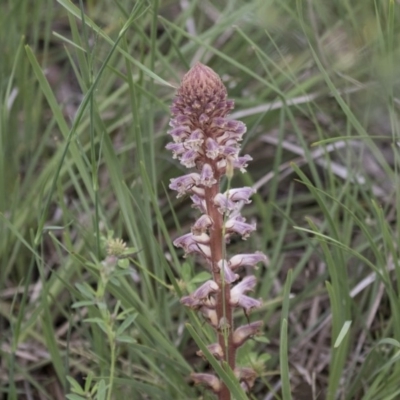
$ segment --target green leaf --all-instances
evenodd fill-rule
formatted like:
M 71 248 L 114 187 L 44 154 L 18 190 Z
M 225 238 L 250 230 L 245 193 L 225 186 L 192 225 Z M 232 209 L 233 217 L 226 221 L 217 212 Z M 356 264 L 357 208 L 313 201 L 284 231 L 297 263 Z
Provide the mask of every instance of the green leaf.
M 212 278 L 212 276 L 209 272 L 203 271 L 193 277 L 189 282 L 193 284 L 202 283 Z
M 137 342 L 137 340 L 129 336 L 123 335 L 118 335 L 116 338 L 117 341 L 123 343 L 136 344 Z
M 80 396 L 76 394 L 67 394 L 66 397 L 69 400 L 87 400 L 87 398 L 85 397 Z
M 80 284 L 82 283 L 76 283 L 75 285 L 76 287 L 83 296 L 89 299 L 93 299 L 94 301 L 96 293 L 87 283 Z
M 351 325 L 352 321 L 345 321 L 345 322 L 334 344 L 334 348 L 335 348 L 339 347 L 342 341 L 349 330 Z
M 73 303 L 71 307 L 74 308 L 78 308 L 93 305 L 97 303 L 94 301 L 86 300 L 88 301 L 80 301 Z
M 71 386 L 71 390 L 77 394 L 85 395 L 85 392 L 81 387 L 77 381 L 72 377 L 71 376 L 67 376 L 66 378 L 68 382 Z
M 127 259 L 122 259 L 118 260 L 118 266 L 123 269 L 127 269 L 129 266 L 129 260 Z
M 190 264 L 186 260 L 182 265 L 181 271 L 181 275 L 184 282 L 189 282 L 191 278 L 192 268 Z
M 137 314 L 133 314 L 135 315 L 129 315 L 121 324 L 118 328 L 116 334 L 118 338 L 133 322 L 134 322 L 137 317 Z
M 98 384 L 96 400 L 105 400 L 107 391 L 107 387 L 105 382 L 103 378 Z
M 84 322 L 89 323 L 94 323 L 102 329 L 105 334 L 106 332 L 107 336 L 109 332 L 109 328 L 108 326 L 102 319 L 95 317 L 94 318 L 90 318 L 84 319 Z

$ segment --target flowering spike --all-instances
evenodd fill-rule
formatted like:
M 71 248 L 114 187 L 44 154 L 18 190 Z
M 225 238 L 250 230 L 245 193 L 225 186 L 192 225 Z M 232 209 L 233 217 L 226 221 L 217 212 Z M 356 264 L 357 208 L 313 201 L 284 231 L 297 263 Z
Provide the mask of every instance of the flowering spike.
M 183 248 L 185 255 L 195 253 L 204 258 L 213 277 L 193 292 L 180 300 L 182 304 L 202 314 L 207 323 L 213 327 L 219 341 L 207 348 L 219 360 L 227 363 L 234 371 L 242 387 L 247 391 L 254 385 L 255 372 L 249 368 L 235 368 L 235 350 L 248 339 L 258 333 L 263 322 L 259 321 L 235 328 L 233 318 L 234 308 L 239 307 L 243 308 L 247 317 L 252 308 L 261 306 L 262 302 L 245 295 L 255 288 L 257 282 L 255 276 L 248 276 L 232 287 L 239 277 L 236 271 L 243 266 L 253 267 L 260 262 L 267 262 L 266 256 L 261 253 L 233 255 L 230 259 L 226 256 L 225 244 L 229 242 L 231 236 L 237 234 L 246 239 L 255 229 L 255 223 L 248 223 L 240 214 L 241 205 L 250 203 L 250 197 L 255 191 L 249 187 L 229 189 L 225 194 L 220 192 L 220 180 L 225 175 L 230 181 L 236 168 L 245 172 L 248 163 L 252 158 L 248 155 L 240 156 L 240 142 L 247 128 L 243 122 L 231 119 L 228 114 L 233 108 L 234 102 L 227 99 L 227 91 L 219 76 L 210 68 L 198 62 L 183 78 L 171 108 L 172 117 L 170 123 L 171 128 L 168 132 L 173 140 L 166 147 L 181 164 L 196 171 L 171 180 L 170 189 L 177 191 L 177 197 L 189 194 L 195 208 L 202 213 L 192 227 L 192 232 L 175 239 L 174 245 Z M 192 378 L 196 384 L 202 384 L 218 394 L 219 399 L 232 399 L 229 390 L 216 376 L 209 374 L 192 374 Z M 197 354 L 203 356 L 202 351 Z

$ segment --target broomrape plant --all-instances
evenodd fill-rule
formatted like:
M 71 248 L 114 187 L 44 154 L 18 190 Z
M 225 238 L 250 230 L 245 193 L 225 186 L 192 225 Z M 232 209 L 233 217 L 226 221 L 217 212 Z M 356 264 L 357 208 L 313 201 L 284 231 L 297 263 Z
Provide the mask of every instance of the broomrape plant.
M 200 313 L 215 330 L 217 335 L 217 342 L 208 346 L 209 351 L 220 361 L 225 361 L 234 372 L 244 390 L 249 391 L 254 384 L 256 373 L 252 368 L 236 368 L 236 351 L 245 341 L 258 333 L 262 325 L 262 321 L 257 321 L 234 328 L 233 314 L 234 308 L 242 308 L 247 318 L 252 309 L 261 306 L 261 301 L 246 295 L 256 287 L 257 280 L 255 276 L 240 277 L 238 273 L 241 267 L 253 267 L 260 262 L 266 262 L 266 256 L 260 252 L 227 256 L 225 244 L 229 242 L 233 235 L 240 235 L 244 240 L 256 229 L 255 224 L 248 224 L 240 213 L 241 206 L 250 202 L 249 198 L 255 191 L 250 187 L 229 189 L 223 193 L 220 192 L 220 182 L 225 175 L 230 183 L 235 168 L 244 173 L 248 163 L 251 159 L 250 155 L 239 156 L 241 140 L 247 129 L 243 122 L 229 119 L 228 115 L 234 106 L 234 102 L 227 99 L 227 91 L 219 76 L 207 66 L 197 63 L 183 78 L 171 108 L 172 115 L 169 133 L 173 141 L 166 146 L 180 162 L 184 166 L 195 171 L 171 180 L 170 188 L 178 192 L 177 197 L 189 194 L 193 204 L 202 214 L 193 225 L 191 231 L 175 240 L 174 245 L 183 249 L 186 255 L 196 254 L 204 258 L 214 278 L 204 283 L 192 293 L 180 299 L 182 304 Z M 231 399 L 230 391 L 216 375 L 204 373 L 194 373 L 190 376 L 196 384 L 203 384 L 217 394 L 220 400 Z

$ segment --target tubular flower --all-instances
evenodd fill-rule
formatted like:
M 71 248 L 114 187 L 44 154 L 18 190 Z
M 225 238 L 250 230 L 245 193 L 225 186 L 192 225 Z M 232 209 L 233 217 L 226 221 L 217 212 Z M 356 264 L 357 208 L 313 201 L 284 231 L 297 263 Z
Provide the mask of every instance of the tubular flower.
M 177 198 L 189 194 L 194 206 L 202 214 L 194 224 L 191 232 L 175 239 L 174 245 L 184 250 L 184 256 L 194 253 L 205 259 L 213 278 L 204 283 L 192 293 L 182 298 L 181 303 L 191 309 L 200 313 L 206 322 L 215 329 L 218 341 L 207 347 L 217 360 L 227 362 L 246 391 L 253 386 L 256 375 L 250 368 L 236 368 L 235 353 L 237 348 L 247 340 L 260 332 L 262 321 L 257 321 L 234 329 L 233 310 L 237 307 L 242 307 L 247 315 L 253 308 L 261 306 L 262 302 L 245 295 L 256 287 L 257 281 L 254 276 L 247 276 L 235 285 L 240 277 L 236 272 L 240 267 L 247 266 L 253 267 L 260 262 L 267 263 L 267 257 L 260 253 L 234 255 L 227 259 L 225 246 L 232 235 L 238 235 L 245 239 L 256 229 L 255 223 L 248 223 L 240 214 L 241 205 L 250 203 L 250 197 L 255 191 L 249 187 L 230 189 L 224 192 L 220 192 L 220 180 L 225 175 L 230 179 L 235 169 L 245 172 L 248 163 L 252 158 L 248 155 L 240 156 L 240 143 L 246 131 L 245 123 L 228 118 L 235 102 L 227 99 L 227 91 L 219 76 L 207 66 L 197 63 L 183 78 L 171 107 L 171 116 L 169 134 L 173 141 L 165 146 L 184 167 L 195 169 L 185 175 L 172 179 L 169 187 L 177 192 Z M 229 390 L 218 378 L 211 374 L 192 374 L 192 380 L 197 384 L 203 384 L 216 393 L 220 399 L 231 399 Z
M 221 390 L 222 384 L 220 380 L 218 378 L 211 374 L 199 373 L 192 373 L 191 376 L 192 379 L 195 384 L 200 384 L 205 386 L 212 390 L 215 393 L 219 393 Z
M 210 352 L 216 359 L 220 361 L 223 360 L 224 355 L 223 350 L 220 344 L 218 343 L 213 343 L 215 344 L 208 345 L 207 348 Z M 201 351 L 199 351 L 195 353 L 200 357 L 205 358 L 204 353 Z
M 235 375 L 239 380 L 243 389 L 247 392 L 252 388 L 255 382 L 255 380 L 257 376 L 256 372 L 251 368 L 248 368 L 245 367 L 241 368 L 236 368 L 234 371 Z
M 233 256 L 229 261 L 229 265 L 232 270 L 236 269 L 243 266 L 247 266 L 254 267 L 257 263 L 262 262 L 267 263 L 268 259 L 267 258 L 264 254 L 260 252 L 257 252 L 253 254 L 241 254 Z
M 244 325 L 238 328 L 234 331 L 233 337 L 233 341 L 236 347 L 240 347 L 246 340 L 260 333 L 260 329 L 262 325 L 262 321 L 256 321 L 245 325 Z

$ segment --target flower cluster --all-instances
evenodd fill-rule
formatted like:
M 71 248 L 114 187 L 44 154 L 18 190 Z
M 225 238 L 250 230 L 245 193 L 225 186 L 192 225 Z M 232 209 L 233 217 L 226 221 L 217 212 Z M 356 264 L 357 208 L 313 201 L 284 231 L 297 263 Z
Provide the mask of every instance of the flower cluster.
M 188 307 L 201 313 L 204 318 L 217 332 L 218 342 L 207 347 L 218 360 L 225 360 L 234 371 L 242 387 L 247 391 L 253 386 L 257 374 L 250 368 L 235 368 L 235 352 L 247 339 L 259 333 L 262 322 L 256 321 L 234 329 L 233 312 L 234 308 L 242 308 L 247 317 L 251 310 L 261 306 L 261 301 L 246 295 L 255 288 L 257 281 L 255 276 L 246 276 L 241 279 L 239 273 L 241 267 L 253 267 L 260 262 L 266 262 L 266 256 L 259 252 L 235 255 L 227 258 L 225 246 L 233 235 L 238 235 L 245 239 L 256 229 L 255 224 L 249 223 L 240 214 L 241 205 L 248 203 L 254 191 L 251 187 L 236 188 L 220 193 L 220 180 L 225 175 L 231 178 L 234 168 L 244 172 L 251 157 L 247 155 L 240 156 L 240 143 L 247 127 L 241 122 L 227 117 L 234 105 L 233 101 L 227 99 L 227 91 L 218 75 L 207 66 L 197 63 L 183 78 L 171 108 L 172 115 L 169 133 L 173 141 L 166 146 L 183 165 L 196 171 L 171 180 L 170 188 L 178 192 L 178 197 L 189 195 L 195 207 L 202 213 L 193 226 L 191 232 L 176 239 L 174 245 L 183 249 L 185 254 L 197 254 L 204 258 L 209 266 L 213 279 L 206 282 L 191 294 L 182 298 L 181 303 Z M 225 385 L 213 374 L 196 373 L 191 375 L 194 382 L 206 385 L 218 395 L 220 399 L 230 399 L 230 394 Z

